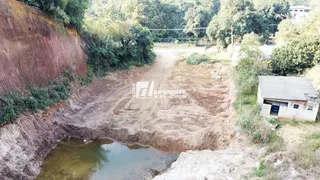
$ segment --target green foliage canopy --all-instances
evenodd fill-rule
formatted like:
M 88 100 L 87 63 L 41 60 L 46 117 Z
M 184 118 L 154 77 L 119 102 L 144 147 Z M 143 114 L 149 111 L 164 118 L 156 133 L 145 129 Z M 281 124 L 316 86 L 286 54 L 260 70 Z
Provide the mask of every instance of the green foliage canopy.
M 316 64 L 320 62 L 320 38 L 310 38 L 312 39 L 307 39 L 295 41 L 274 50 L 271 61 L 274 73 L 282 75 L 293 74 L 303 73 L 305 69 L 313 67 Z
M 221 9 L 217 15 L 213 17 L 209 25 L 207 30 L 207 34 L 211 41 L 216 41 L 220 47 L 225 48 L 233 42 L 241 42 L 244 35 L 253 32 L 259 35 L 260 42 L 266 42 L 271 34 L 272 35 L 275 31 L 271 25 L 277 25 L 285 16 L 288 13 L 289 7 L 288 3 L 282 2 L 278 3 L 264 4 L 254 5 L 253 1 L 245 0 L 224 0 L 221 4 Z
M 68 26 L 74 27 L 79 30 L 82 28 L 84 14 L 89 5 L 89 0 L 19 0 L 26 3 L 28 4 L 28 5 L 37 7 L 41 10 L 45 12 L 53 17 L 57 20 Z

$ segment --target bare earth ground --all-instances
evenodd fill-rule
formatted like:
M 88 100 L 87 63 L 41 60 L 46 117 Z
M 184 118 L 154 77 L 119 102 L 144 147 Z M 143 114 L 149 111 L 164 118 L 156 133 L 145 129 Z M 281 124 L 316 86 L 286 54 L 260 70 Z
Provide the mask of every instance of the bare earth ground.
M 318 123 L 309 124 L 307 123 L 300 123 L 296 125 L 287 124 L 281 127 L 280 130 L 279 135 L 281 135 L 284 139 L 286 143 L 287 147 L 287 149 L 292 149 L 296 146 L 303 142 L 306 137 L 311 135 L 314 133 L 320 133 L 320 124 Z
M 179 58 L 176 51 L 157 51 L 157 58 L 152 67 L 134 68 L 130 70 L 113 73 L 106 77 L 98 80 L 73 95 L 70 108 L 66 108 L 62 109 L 53 116 L 55 121 L 62 124 L 68 124 L 77 127 L 85 127 L 93 130 L 106 129 L 104 128 L 122 131 L 126 131 L 130 135 L 138 135 L 134 137 L 139 143 L 146 143 L 167 151 L 181 152 L 190 149 L 215 149 L 225 147 L 228 145 L 234 134 L 233 121 L 234 112 L 232 106 L 232 102 L 233 92 L 230 88 L 231 67 L 220 64 L 202 64 L 198 66 L 192 66 L 188 65 L 182 60 L 178 60 Z M 155 81 L 155 90 L 186 90 L 186 98 L 164 98 L 138 99 L 132 96 L 132 84 L 139 81 Z M 217 80 L 212 77 L 212 72 L 216 70 L 222 78 Z M 117 140 L 129 141 L 126 139 L 117 139 L 122 137 L 110 135 Z
M 183 60 L 179 60 L 179 53 L 205 52 L 203 48 L 188 48 L 190 49 L 173 50 L 163 49 L 157 51 L 158 58 L 152 66 L 147 66 L 111 73 L 107 77 L 99 79 L 73 93 L 68 102 L 64 101 L 44 112 L 36 114 L 26 113 L 20 116 L 16 122 L 0 129 L 0 179 L 11 180 L 33 179 L 39 174 L 41 163 L 48 154 L 58 143 L 64 137 L 70 136 L 87 139 L 89 143 L 91 139 L 97 139 L 110 138 L 123 143 L 150 145 L 163 151 L 179 153 L 189 150 L 218 149 L 226 148 L 234 139 L 234 127 L 233 123 L 234 111 L 231 105 L 234 99 L 233 84 L 231 80 L 232 69 L 229 65 L 217 63 L 209 63 L 196 66 L 189 66 Z M 154 90 L 185 90 L 186 98 L 160 98 L 138 99 L 133 97 L 132 84 L 141 81 L 155 82 Z M 222 79 L 212 78 L 212 71 Z
M 178 55 L 182 53 L 203 52 L 204 49 L 190 48 L 186 50 L 173 50 L 163 49 L 157 51 L 158 58 L 153 65 L 113 73 L 90 84 L 74 93 L 68 102 L 63 102 L 40 114 L 32 115 L 28 113 L 20 117 L 17 122 L 0 129 L 0 168 L 0 176 L 4 179 L 33 179 L 39 174 L 41 163 L 51 149 L 55 147 L 63 136 L 73 136 L 87 139 L 102 138 L 111 138 L 124 143 L 139 143 L 152 146 L 161 150 L 181 153 L 178 159 L 167 171 L 154 179 L 260 179 L 251 175 L 254 167 L 258 167 L 262 158 L 267 161 L 271 161 L 272 166 L 280 170 L 278 179 L 305 179 L 316 180 L 319 175 L 317 168 L 306 171 L 294 165 L 288 152 L 281 152 L 266 154 L 266 148 L 253 145 L 243 135 L 235 134 L 234 121 L 235 112 L 232 106 L 235 96 L 232 80 L 232 67 L 226 64 L 218 63 L 204 63 L 197 66 L 189 66 Z M 186 90 L 186 98 L 163 98 L 137 99 L 132 95 L 132 84 L 140 81 L 155 81 L 155 90 Z M 319 125 L 299 124 L 298 128 L 287 124 L 281 128 L 279 133 L 285 140 L 287 149 L 292 149 L 302 141 L 306 133 L 319 132 Z M 222 79 L 212 77 L 212 72 L 216 72 Z M 290 165 L 284 165 L 287 161 Z

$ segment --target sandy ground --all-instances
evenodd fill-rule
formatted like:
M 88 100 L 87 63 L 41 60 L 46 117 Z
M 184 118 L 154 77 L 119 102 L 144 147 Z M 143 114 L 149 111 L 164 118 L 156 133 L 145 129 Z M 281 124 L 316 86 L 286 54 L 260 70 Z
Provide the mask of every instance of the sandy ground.
M 153 135 L 155 134 L 162 139 L 158 142 L 151 144 L 163 150 L 170 150 L 179 152 L 190 149 L 214 149 L 226 147 L 232 139 L 234 134 L 233 120 L 234 112 L 232 105 L 234 95 L 231 86 L 232 82 L 230 79 L 232 71 L 230 66 L 221 64 L 202 64 L 198 66 L 191 66 L 186 64 L 177 54 L 181 51 L 163 50 L 156 50 L 157 58 L 154 64 L 150 67 L 134 68 L 130 70 L 113 73 L 106 77 L 98 80 L 74 94 L 70 101 L 71 106 L 56 113 L 55 121 L 59 123 L 68 124 L 79 127 L 86 127 L 90 129 L 100 129 L 107 125 L 113 129 L 124 129 L 131 134 L 138 134 L 141 132 L 147 132 Z M 154 90 L 181 90 L 184 92 L 183 97 L 172 97 L 151 95 L 150 97 L 142 98 L 133 97 L 133 86 L 137 89 L 134 83 L 144 81 L 149 83 L 149 87 L 145 89 L 147 93 L 151 92 L 151 83 L 154 82 Z M 186 52 L 196 52 L 203 51 L 203 48 L 189 48 Z M 175 147 L 166 148 L 166 141 L 176 142 Z M 213 77 L 212 72 L 221 77 L 220 79 Z M 139 136 L 138 139 L 147 138 Z M 136 95 L 143 92 L 139 91 Z
M 311 135 L 314 133 L 320 134 L 320 124 L 318 123 L 312 123 L 314 124 L 308 123 L 301 123 L 301 122 L 297 124 L 286 124 L 280 128 L 279 133 L 284 139 L 286 146 L 287 149 L 290 150 L 294 149 L 295 147 L 299 145 L 304 141 L 306 137 Z

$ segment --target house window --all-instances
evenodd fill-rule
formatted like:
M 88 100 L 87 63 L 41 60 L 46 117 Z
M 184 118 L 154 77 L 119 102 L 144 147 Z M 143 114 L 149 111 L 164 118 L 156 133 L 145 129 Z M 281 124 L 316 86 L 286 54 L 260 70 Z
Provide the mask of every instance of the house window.
M 294 104 L 293 108 L 295 109 L 299 109 L 299 105 L 298 104 Z
M 313 110 L 313 106 L 308 106 L 307 110 L 313 111 L 311 110 Z

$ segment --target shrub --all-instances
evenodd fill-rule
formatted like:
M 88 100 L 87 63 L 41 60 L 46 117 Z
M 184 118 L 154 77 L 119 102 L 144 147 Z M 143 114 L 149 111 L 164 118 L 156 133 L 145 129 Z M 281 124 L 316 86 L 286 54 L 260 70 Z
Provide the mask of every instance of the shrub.
M 98 76 L 104 76 L 107 72 L 112 71 L 119 69 L 125 69 L 131 66 L 140 66 L 153 63 L 155 56 L 152 50 L 153 46 L 152 40 L 150 36 L 150 31 L 146 28 L 140 25 L 135 25 L 130 29 L 131 35 L 130 37 L 122 37 L 121 43 L 115 40 L 105 39 L 98 36 L 87 33 L 86 36 L 87 47 L 86 49 L 88 56 L 88 64 L 92 69 L 93 72 Z
M 31 6 L 33 6 L 38 7 L 38 8 L 54 18 L 59 21 L 66 25 L 68 25 L 74 27 L 79 30 L 82 28 L 84 14 L 89 5 L 89 0 L 56 0 L 52 1 L 46 0 L 19 0 Z
M 86 75 L 82 75 L 78 77 L 78 79 L 80 83 L 81 86 L 84 86 L 92 82 L 94 78 L 94 74 L 92 69 L 89 65 Z
M 280 75 L 295 74 L 303 73 L 306 69 L 312 67 L 320 61 L 320 38 L 313 38 L 309 39 L 297 40 L 285 46 L 279 47 L 281 48 L 276 48 L 273 52 L 271 61 L 273 72 Z
M 72 75 L 72 72 L 70 72 L 64 75 L 68 77 L 63 77 L 60 83 L 56 80 L 52 81 L 50 86 L 40 88 L 32 86 L 30 89 L 29 96 L 24 96 L 18 93 L 9 93 L 0 95 L 0 125 L 11 122 L 16 119 L 17 119 L 19 115 L 27 111 L 35 112 L 39 110 L 43 110 L 52 105 L 62 100 L 66 100 L 69 96 L 70 90 L 71 90 L 70 85 L 71 80 L 73 80 L 74 75 Z
M 203 62 L 208 62 L 210 60 L 207 56 L 203 54 L 194 53 L 188 57 L 186 61 L 187 64 L 192 65 L 198 65 Z
M 278 122 L 280 121 L 274 118 L 272 119 L 270 119 L 269 122 L 270 124 L 275 125 L 276 125 L 276 129 L 280 128 L 281 124 L 282 123 Z
M 263 162 L 261 162 L 259 166 L 260 167 L 255 168 L 253 174 L 255 175 L 253 176 L 259 177 L 260 177 L 260 178 L 265 176 L 266 174 L 266 168 Z

